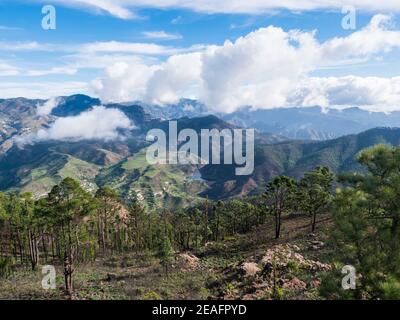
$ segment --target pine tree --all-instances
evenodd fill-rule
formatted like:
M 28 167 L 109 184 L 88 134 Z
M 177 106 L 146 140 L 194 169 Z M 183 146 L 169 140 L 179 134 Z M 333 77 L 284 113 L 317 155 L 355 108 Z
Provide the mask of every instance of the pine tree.
M 137 252 L 142 249 L 148 245 L 152 246 L 151 243 L 146 243 L 146 236 L 144 230 L 146 224 L 147 228 L 147 232 L 151 232 L 152 224 L 152 219 L 147 215 L 145 210 L 138 200 L 136 196 L 132 196 L 129 201 L 128 208 L 128 219 L 129 231 L 131 239 L 132 239 L 133 245 Z
M 276 177 L 272 182 L 268 183 L 265 194 L 264 194 L 266 202 L 266 209 L 268 213 L 274 217 L 275 231 L 275 238 L 277 239 L 280 237 L 282 220 L 283 215 L 291 212 L 293 206 L 293 202 L 296 184 L 294 180 L 288 177 L 284 176 Z
M 78 243 L 76 243 L 74 235 L 76 234 L 79 225 L 84 217 L 89 216 L 96 206 L 90 194 L 81 188 L 78 182 L 70 178 L 66 178 L 58 185 L 53 188 L 48 196 L 48 203 L 52 208 L 53 218 L 59 234 L 61 235 L 61 243 L 64 265 L 65 290 L 68 295 L 72 295 L 73 291 L 73 284 L 72 277 L 74 270 L 74 258 L 78 247 Z
M 357 281 L 357 290 L 351 293 L 345 292 L 339 287 L 340 283 L 338 279 L 343 276 L 335 269 L 329 276 L 336 281 L 325 281 L 322 291 L 328 296 L 334 294 L 340 296 L 353 294 L 355 298 L 367 298 L 371 299 L 397 297 L 400 277 L 398 267 L 400 260 L 400 204 L 399 200 L 400 188 L 400 147 L 392 147 L 384 145 L 378 145 L 360 153 L 358 160 L 367 169 L 365 174 L 347 174 L 340 177 L 339 181 L 346 185 L 344 189 L 338 190 L 334 204 L 334 225 L 331 232 L 331 241 L 335 246 L 335 258 L 339 265 L 350 264 L 356 268 L 358 274 Z M 336 290 L 326 284 L 336 282 Z
M 98 189 L 96 193 L 95 198 L 97 202 L 97 212 L 99 235 L 99 245 L 102 251 L 102 254 L 105 255 L 109 249 L 113 246 L 113 239 L 110 234 L 114 232 L 118 229 L 117 221 L 118 223 L 118 216 L 122 207 L 119 198 L 118 194 L 113 190 L 107 187 L 103 187 Z
M 322 167 L 320 166 L 311 172 L 306 173 L 299 183 L 299 187 L 297 193 L 297 202 L 302 211 L 303 211 L 311 215 L 311 232 L 314 232 L 316 228 L 317 215 L 329 210 L 329 206 L 332 200 L 332 184 L 334 180 L 334 176 L 327 167 Z
M 160 246 L 159 255 L 161 265 L 164 267 L 166 276 L 168 276 L 169 272 L 169 268 L 170 266 L 174 261 L 174 251 L 170 241 L 169 237 L 165 236 Z

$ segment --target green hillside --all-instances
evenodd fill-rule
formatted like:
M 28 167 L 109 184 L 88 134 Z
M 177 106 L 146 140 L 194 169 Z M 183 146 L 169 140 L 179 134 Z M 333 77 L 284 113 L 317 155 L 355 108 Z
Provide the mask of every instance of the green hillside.
M 145 152 L 142 151 L 137 154 L 124 160 L 117 164 L 104 169 L 100 173 L 97 177 L 96 180 L 98 186 L 109 186 L 116 189 L 126 198 L 135 195 L 150 207 L 157 207 L 181 205 L 186 205 L 194 202 L 199 199 L 198 194 L 206 189 L 207 184 L 195 178 L 196 166 L 166 165 L 150 165 L 146 160 Z
M 34 147 L 28 147 L 24 149 L 14 148 L 4 157 L 0 160 L 0 184 L 2 190 L 19 190 L 25 192 L 30 192 L 39 197 L 45 194 L 55 185 L 65 178 L 70 177 L 75 179 L 81 183 L 87 190 L 93 191 L 97 188 L 94 182 L 94 178 L 98 173 L 100 167 L 96 164 L 87 162 L 74 157 L 68 154 L 57 152 L 51 145 L 45 144 L 39 144 Z

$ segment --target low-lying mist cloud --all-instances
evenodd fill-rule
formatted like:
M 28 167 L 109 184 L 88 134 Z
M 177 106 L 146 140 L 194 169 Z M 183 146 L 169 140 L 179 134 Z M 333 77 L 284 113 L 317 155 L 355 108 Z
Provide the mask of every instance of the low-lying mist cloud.
M 52 140 L 70 141 L 91 140 L 113 140 L 125 137 L 121 134 L 121 130 L 126 129 L 133 129 L 134 125 L 128 117 L 121 111 L 117 109 L 109 108 L 102 106 L 97 106 L 92 109 L 75 116 L 59 118 L 54 121 L 49 128 L 40 130 L 36 133 L 31 135 L 18 138 L 16 142 L 20 145 L 28 144 L 41 141 Z
M 37 115 L 40 116 L 46 116 L 50 114 L 51 114 L 52 110 L 58 106 L 59 102 L 59 98 L 51 98 L 44 103 L 40 105 L 38 105 L 37 110 Z

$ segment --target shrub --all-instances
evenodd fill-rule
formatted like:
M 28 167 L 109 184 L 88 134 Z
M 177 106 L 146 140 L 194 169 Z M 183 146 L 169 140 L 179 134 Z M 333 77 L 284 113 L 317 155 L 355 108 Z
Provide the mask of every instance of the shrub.
M 153 291 L 151 291 L 149 292 L 142 297 L 142 300 L 161 300 L 161 298 L 159 294 Z
M 14 270 L 14 259 L 12 258 L 1 258 L 0 256 L 0 278 L 6 278 L 12 275 Z

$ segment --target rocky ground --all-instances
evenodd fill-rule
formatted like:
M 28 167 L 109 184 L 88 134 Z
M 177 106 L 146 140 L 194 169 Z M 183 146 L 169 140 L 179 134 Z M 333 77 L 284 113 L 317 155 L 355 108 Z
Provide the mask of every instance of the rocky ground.
M 236 264 L 227 268 L 223 272 L 224 277 L 230 284 L 224 288 L 226 289 L 220 292 L 220 297 L 225 300 L 240 299 L 248 300 L 269 299 L 285 299 L 292 298 L 296 299 L 311 298 L 318 296 L 318 289 L 321 283 L 320 274 L 331 269 L 331 266 L 316 260 L 308 259 L 300 253 L 305 249 L 295 244 L 281 244 L 276 245 L 269 249 L 261 256 L 254 256 L 244 262 Z M 319 248 L 324 244 L 320 241 L 313 240 L 309 242 L 312 247 Z
M 155 256 L 149 253 L 116 256 L 106 260 L 99 260 L 92 264 L 77 266 L 74 276 L 75 292 L 73 299 L 222 299 L 230 300 L 235 299 L 320 299 L 318 291 L 323 273 L 333 268 L 325 261 L 329 261 L 329 248 L 325 234 L 325 230 L 329 223 L 328 217 L 322 217 L 316 234 L 309 233 L 309 217 L 295 216 L 284 219 L 282 237 L 278 240 L 273 239 L 273 226 L 269 224 L 259 227 L 246 235 L 242 235 L 219 242 L 209 243 L 203 248 L 194 252 L 177 253 L 175 262 L 167 276 Z M 27 270 L 19 270 L 12 276 L 7 279 L 0 279 L 0 299 L 64 299 L 62 271 L 58 269 L 57 290 L 42 290 L 41 283 L 42 275 L 40 271 L 34 273 Z

